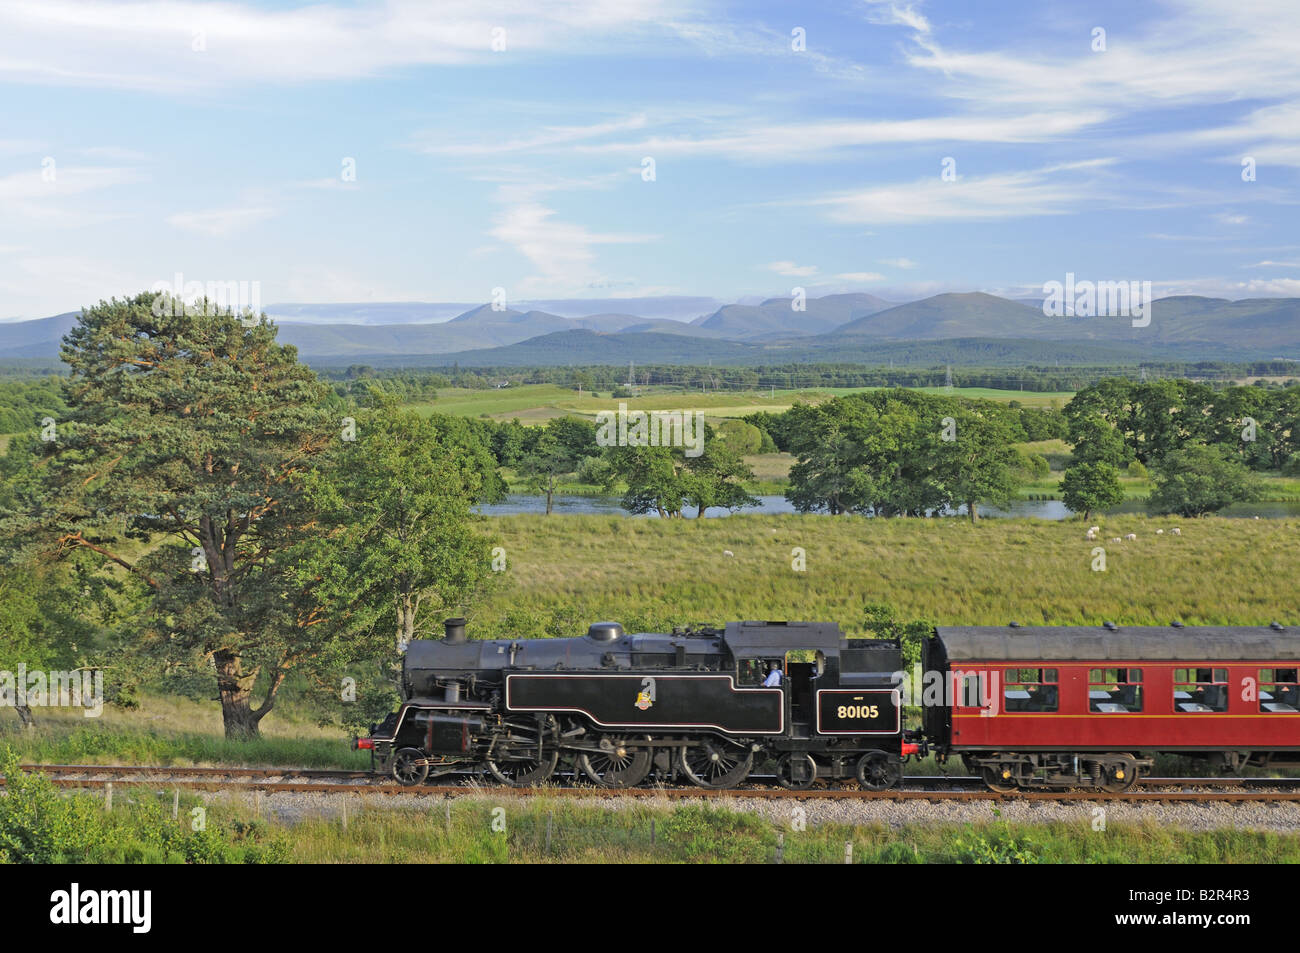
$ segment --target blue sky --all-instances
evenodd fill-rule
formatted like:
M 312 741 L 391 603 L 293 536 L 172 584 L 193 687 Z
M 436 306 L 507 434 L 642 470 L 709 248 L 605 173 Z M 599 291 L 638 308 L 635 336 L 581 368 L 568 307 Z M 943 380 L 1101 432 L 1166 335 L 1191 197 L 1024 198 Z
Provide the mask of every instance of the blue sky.
M 595 0 L 316 3 L 34 0 L 0 3 L 0 318 L 46 316 L 169 281 L 260 281 L 261 301 L 486 301 L 497 286 L 511 299 L 689 294 L 721 297 L 857 290 L 901 300 L 949 290 L 1029 293 L 1073 270 L 1080 279 L 1153 281 L 1157 293 L 1203 293 L 1235 297 L 1300 295 L 1300 8 L 1293 2 L 1050 3 L 828 2 L 813 4 Z M 1242 158 L 1254 158 L 1255 181 L 1242 181 Z M 942 178 L 944 158 L 954 159 L 955 182 Z M 346 158 L 355 160 L 355 182 L 342 176 Z

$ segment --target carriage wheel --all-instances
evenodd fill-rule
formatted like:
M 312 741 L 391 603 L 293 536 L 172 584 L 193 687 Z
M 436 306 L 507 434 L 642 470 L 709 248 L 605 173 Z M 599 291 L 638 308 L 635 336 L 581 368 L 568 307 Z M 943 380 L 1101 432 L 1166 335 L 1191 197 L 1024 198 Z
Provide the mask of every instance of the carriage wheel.
M 391 763 L 391 774 L 400 784 L 408 786 L 420 784 L 425 781 L 429 773 L 429 768 L 425 754 L 418 749 L 407 747 L 396 752 Z
M 1122 793 L 1131 789 L 1138 779 L 1140 772 L 1131 762 L 1124 761 L 1117 763 L 1109 764 L 1104 767 L 1104 780 L 1101 786 L 1103 790 L 1109 793 Z
M 699 787 L 718 790 L 732 788 L 747 778 L 753 765 L 753 753 L 748 749 L 725 745 L 711 739 L 705 739 L 700 745 L 683 747 L 679 755 L 679 767 L 689 780 Z
M 866 754 L 859 760 L 856 769 L 856 776 L 860 785 L 868 790 L 881 791 L 898 786 L 902 777 L 902 767 L 900 763 L 890 761 L 885 752 L 873 751 Z
M 1017 784 L 1013 779 L 1003 779 L 1001 770 L 995 767 L 986 766 L 981 769 L 984 782 L 989 789 L 997 793 L 1010 793 L 1016 790 Z
M 788 790 L 806 790 L 812 787 L 817 777 L 817 764 L 811 755 L 787 753 L 781 756 L 776 763 L 776 778 L 779 786 Z
M 652 767 L 652 752 L 650 748 L 634 746 L 637 742 L 645 739 L 632 739 L 619 735 L 609 735 L 601 738 L 601 752 L 582 752 L 577 759 L 577 766 L 592 782 L 603 787 L 620 788 L 635 786 L 647 777 Z

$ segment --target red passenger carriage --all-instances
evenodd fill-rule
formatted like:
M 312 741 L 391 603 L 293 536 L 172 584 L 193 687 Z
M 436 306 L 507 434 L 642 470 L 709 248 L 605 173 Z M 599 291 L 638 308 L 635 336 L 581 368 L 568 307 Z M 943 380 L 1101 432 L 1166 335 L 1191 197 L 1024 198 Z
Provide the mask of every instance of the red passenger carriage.
M 1034 787 L 1097 787 L 1114 791 L 1127 790 L 1160 752 L 1204 757 L 1224 768 L 1300 763 L 1300 632 L 1276 623 L 1269 627 L 1029 627 L 939 627 L 925 647 L 925 669 L 943 674 L 945 703 L 924 708 L 925 732 L 941 758 L 957 754 L 995 790 Z

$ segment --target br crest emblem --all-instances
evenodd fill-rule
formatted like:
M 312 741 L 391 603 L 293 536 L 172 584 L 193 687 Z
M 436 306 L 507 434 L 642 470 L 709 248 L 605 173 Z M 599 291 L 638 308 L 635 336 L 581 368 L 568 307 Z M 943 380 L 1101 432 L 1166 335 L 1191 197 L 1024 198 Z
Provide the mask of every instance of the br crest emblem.
M 655 700 L 655 684 L 653 678 L 647 677 L 642 680 L 641 688 L 637 695 L 635 703 L 635 707 L 640 710 L 644 711 L 652 707 Z

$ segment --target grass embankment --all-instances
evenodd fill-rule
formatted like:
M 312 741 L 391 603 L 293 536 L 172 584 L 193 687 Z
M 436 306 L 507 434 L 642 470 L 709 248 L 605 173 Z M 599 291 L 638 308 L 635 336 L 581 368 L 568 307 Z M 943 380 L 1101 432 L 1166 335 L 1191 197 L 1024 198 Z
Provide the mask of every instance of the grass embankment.
M 1239 831 L 1187 832 L 1150 822 L 1137 825 L 1111 824 L 1106 831 L 1093 831 L 1090 814 L 1082 811 L 1077 824 L 1026 825 L 1002 823 L 991 810 L 988 822 L 960 825 L 810 825 L 800 832 L 751 814 L 695 805 L 662 806 L 638 804 L 614 811 L 564 800 L 489 798 L 455 801 L 449 826 L 444 804 L 427 810 L 369 810 L 352 818 L 345 832 L 340 819 L 304 821 L 295 828 L 290 860 L 308 862 L 470 862 L 561 863 L 602 862 L 773 863 L 779 855 L 784 863 L 845 863 L 846 843 L 851 843 L 854 863 L 1283 863 L 1300 861 L 1300 835 Z M 499 809 L 497 828 L 493 830 L 493 809 Z
M 284 822 L 247 794 L 203 799 L 184 792 L 174 819 L 168 794 L 134 786 L 120 788 L 110 814 L 101 796 L 87 793 L 62 794 L 44 779 L 18 774 L 7 797 L 0 799 L 0 860 L 38 862 L 269 863 L 844 863 L 850 843 L 853 863 L 950 863 L 973 864 L 1090 863 L 1300 863 L 1300 835 L 1228 830 L 1189 833 L 1150 822 L 1111 825 L 1094 831 L 1091 811 L 1080 811 L 1079 821 L 1034 825 L 1005 823 L 994 808 L 985 821 L 956 825 L 798 825 L 794 814 L 777 821 L 720 807 L 637 801 L 613 810 L 564 799 L 480 795 L 415 807 L 371 806 L 333 801 L 319 813 Z
M 323 728 L 277 710 L 268 715 L 261 724 L 261 737 L 251 742 L 228 741 L 224 736 L 219 706 L 214 702 L 197 702 L 186 699 L 145 696 L 138 709 L 126 710 L 107 704 L 99 718 L 86 718 L 78 711 L 49 708 L 35 709 L 36 727 L 24 731 L 13 713 L 0 717 L 0 747 L 9 746 L 23 763 L 78 764 L 145 764 L 165 766 L 214 765 L 315 767 L 320 768 L 368 768 L 368 753 L 351 751 L 348 737 L 335 729 Z
M 1175 617 L 1189 624 L 1266 624 L 1274 619 L 1295 622 L 1294 583 L 1300 572 L 1300 520 L 1158 519 L 1138 515 L 1095 518 L 1102 531 L 1100 543 L 1086 541 L 1081 523 L 1007 519 L 970 521 L 747 514 L 714 520 L 639 520 L 602 516 L 519 516 L 495 518 L 485 525 L 494 545 L 506 547 L 509 575 L 472 618 L 471 629 L 486 636 L 511 613 L 573 621 L 609 618 L 637 625 L 724 621 L 734 619 L 810 619 L 839 621 L 849 632 L 860 632 L 863 603 L 889 603 L 901 619 L 926 619 L 945 624 L 1098 624 L 1107 619 L 1123 624 L 1166 624 Z M 1094 546 L 1106 549 L 1106 571 L 1092 571 Z M 794 571 L 795 547 L 803 549 L 806 571 Z M 1136 532 L 1138 540 L 1111 544 L 1109 540 Z M 1166 531 L 1179 525 L 1181 537 Z M 526 626 L 510 634 L 527 635 Z

